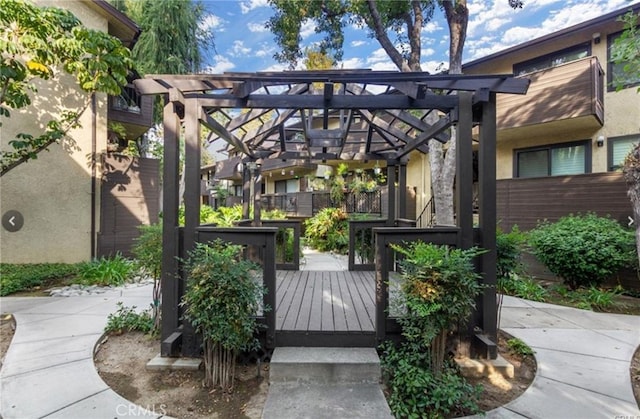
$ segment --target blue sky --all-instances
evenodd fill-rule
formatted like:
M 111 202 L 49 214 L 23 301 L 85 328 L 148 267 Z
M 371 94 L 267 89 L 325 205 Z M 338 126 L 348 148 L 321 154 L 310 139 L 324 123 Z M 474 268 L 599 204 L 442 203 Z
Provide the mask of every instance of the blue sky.
M 507 0 L 468 0 L 470 15 L 467 37 L 464 52 L 463 63 L 521 43 L 631 5 L 633 1 L 623 0 L 524 0 L 524 8 L 517 10 L 510 9 Z M 265 22 L 273 13 L 266 0 L 203 0 L 209 13 L 202 26 L 214 32 L 216 48 L 206 59 L 206 71 L 211 73 L 234 72 L 271 71 L 284 70 L 285 66 L 276 62 L 273 57 L 277 47 L 272 34 L 265 28 Z M 363 68 L 377 70 L 397 70 L 375 39 L 368 38 L 366 29 L 351 26 L 346 28 L 343 60 L 338 66 L 346 69 Z M 422 68 L 426 71 L 434 72 L 447 67 L 448 59 L 448 28 L 441 10 L 437 10 L 432 21 L 423 29 L 422 42 Z M 312 46 L 318 38 L 310 21 L 303 25 L 303 46 Z

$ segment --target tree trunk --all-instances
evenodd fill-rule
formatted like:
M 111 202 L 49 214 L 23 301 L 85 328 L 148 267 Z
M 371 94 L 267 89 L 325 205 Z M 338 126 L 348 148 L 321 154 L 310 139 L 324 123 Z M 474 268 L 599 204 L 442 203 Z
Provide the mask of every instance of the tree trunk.
M 634 221 L 636 228 L 635 234 L 636 242 L 636 250 L 640 261 L 640 144 L 635 146 L 625 160 L 623 167 L 623 172 L 628 188 L 628 195 L 631 201 Z

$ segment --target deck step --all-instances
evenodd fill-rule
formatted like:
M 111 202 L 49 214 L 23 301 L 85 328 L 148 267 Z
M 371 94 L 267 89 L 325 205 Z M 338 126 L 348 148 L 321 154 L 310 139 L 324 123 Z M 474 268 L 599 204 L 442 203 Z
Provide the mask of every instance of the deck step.
M 380 386 L 381 373 L 379 357 L 373 348 L 299 347 L 277 347 L 270 361 L 270 386 L 263 412 L 262 419 L 296 419 L 300 418 L 325 419 L 359 418 L 376 419 L 391 419 L 392 415 Z
M 343 384 L 378 384 L 381 378 L 380 361 L 375 349 L 370 348 L 278 347 L 275 350 L 270 363 L 270 383 Z

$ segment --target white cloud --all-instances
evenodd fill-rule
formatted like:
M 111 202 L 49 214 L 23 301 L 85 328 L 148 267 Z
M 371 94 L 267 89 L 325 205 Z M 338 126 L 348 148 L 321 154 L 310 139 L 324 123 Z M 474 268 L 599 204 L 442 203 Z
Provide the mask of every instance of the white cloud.
M 214 64 L 204 69 L 204 73 L 215 74 L 220 74 L 235 68 L 235 64 L 231 62 L 228 58 L 217 54 L 214 58 Z
M 271 56 L 276 52 L 276 48 L 273 44 L 269 43 L 259 43 L 261 44 L 255 46 L 252 51 L 255 51 L 255 56 L 261 58 L 269 56 Z
M 361 40 L 355 40 L 357 41 L 352 41 L 350 44 L 350 46 L 356 48 L 354 47 L 359 47 L 366 44 L 366 42 Z
M 251 51 L 251 48 L 249 48 L 245 46 L 243 41 L 239 40 L 235 40 L 237 41 L 234 41 L 231 48 L 230 49 L 230 54 L 234 57 L 239 57 L 248 55 Z
M 428 57 L 435 54 L 435 50 L 432 48 L 426 48 L 421 50 L 421 56 L 424 57 Z
M 244 1 L 240 2 L 240 7 L 242 14 L 245 14 L 249 12 L 254 9 L 262 7 L 269 7 L 268 0 L 246 0 L 248 1 Z
M 338 63 L 338 67 L 340 68 L 347 69 L 361 69 L 365 67 L 365 63 L 362 59 L 358 57 L 353 57 L 355 58 L 350 58 L 342 61 Z
M 422 32 L 431 33 L 444 29 L 441 25 L 439 21 L 431 20 L 424 27 L 422 31 Z
M 259 71 L 272 72 L 278 72 L 287 70 L 287 65 L 282 64 L 278 63 L 275 63 L 261 70 L 257 70 Z
M 213 14 L 207 14 L 204 18 L 199 24 L 199 28 L 204 31 L 219 31 L 223 30 L 223 25 L 225 22 L 223 19 Z
M 248 28 L 250 32 L 255 33 L 269 32 L 269 30 L 266 26 L 265 22 L 250 22 L 247 24 L 247 28 Z
M 366 58 L 366 63 L 368 64 L 372 64 L 381 62 L 390 61 L 390 59 L 386 52 L 383 48 L 378 48 L 369 55 L 370 56 Z
M 307 38 L 315 33 L 316 26 L 314 21 L 309 19 L 302 23 L 300 31 L 300 35 L 302 39 L 306 39 Z

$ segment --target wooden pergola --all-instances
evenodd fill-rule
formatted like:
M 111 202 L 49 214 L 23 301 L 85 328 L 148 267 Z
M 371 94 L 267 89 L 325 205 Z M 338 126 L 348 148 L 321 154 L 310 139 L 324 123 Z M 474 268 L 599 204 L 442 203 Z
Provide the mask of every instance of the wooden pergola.
M 445 243 L 465 248 L 475 245 L 490 250 L 479 258 L 478 268 L 487 286 L 469 326 L 485 352 L 496 335 L 495 263 L 496 197 L 496 94 L 525 94 L 530 81 L 506 75 L 471 76 L 353 70 L 337 71 L 205 74 L 199 75 L 151 75 L 134 82 L 139 94 L 165 96 L 164 117 L 162 320 L 162 356 L 196 356 L 199 352 L 198 341 L 189 324 L 182 321 L 180 303 L 184 285 L 177 257 L 184 257 L 198 242 L 220 238 L 240 244 L 258 246 L 261 250 L 265 284 L 268 290 L 264 303 L 274 308 L 260 319 L 267 325 L 264 343 L 270 349 L 280 344 L 275 327 L 275 261 L 271 259 L 277 228 L 262 226 L 260 218 L 260 166 L 267 158 L 308 162 L 343 160 L 386 161 L 389 189 L 389 216 L 385 227 L 376 228 L 376 327 L 374 345 L 394 329 L 386 312 L 388 293 L 386 282 L 391 267 L 387 256 L 389 243 L 412 239 Z M 406 189 L 406 166 L 409 154 L 416 150 L 426 154 L 429 140 L 447 143 L 452 125 L 457 129 L 456 227 L 425 229 L 399 227 L 395 219 L 405 217 L 401 204 L 397 215 L 394 188 L 397 181 L 401 195 Z M 244 186 L 243 202 L 245 217 L 249 216 L 249 201 L 254 201 L 254 226 L 225 229 L 199 225 L 200 183 L 201 123 L 213 132 L 208 141 L 224 140 L 233 152 L 241 155 Z M 185 157 L 185 227 L 178 228 L 178 159 L 182 123 L 184 127 Z M 479 225 L 473 227 L 473 127 L 477 127 L 479 200 Z M 323 345 L 320 337 L 309 342 Z

